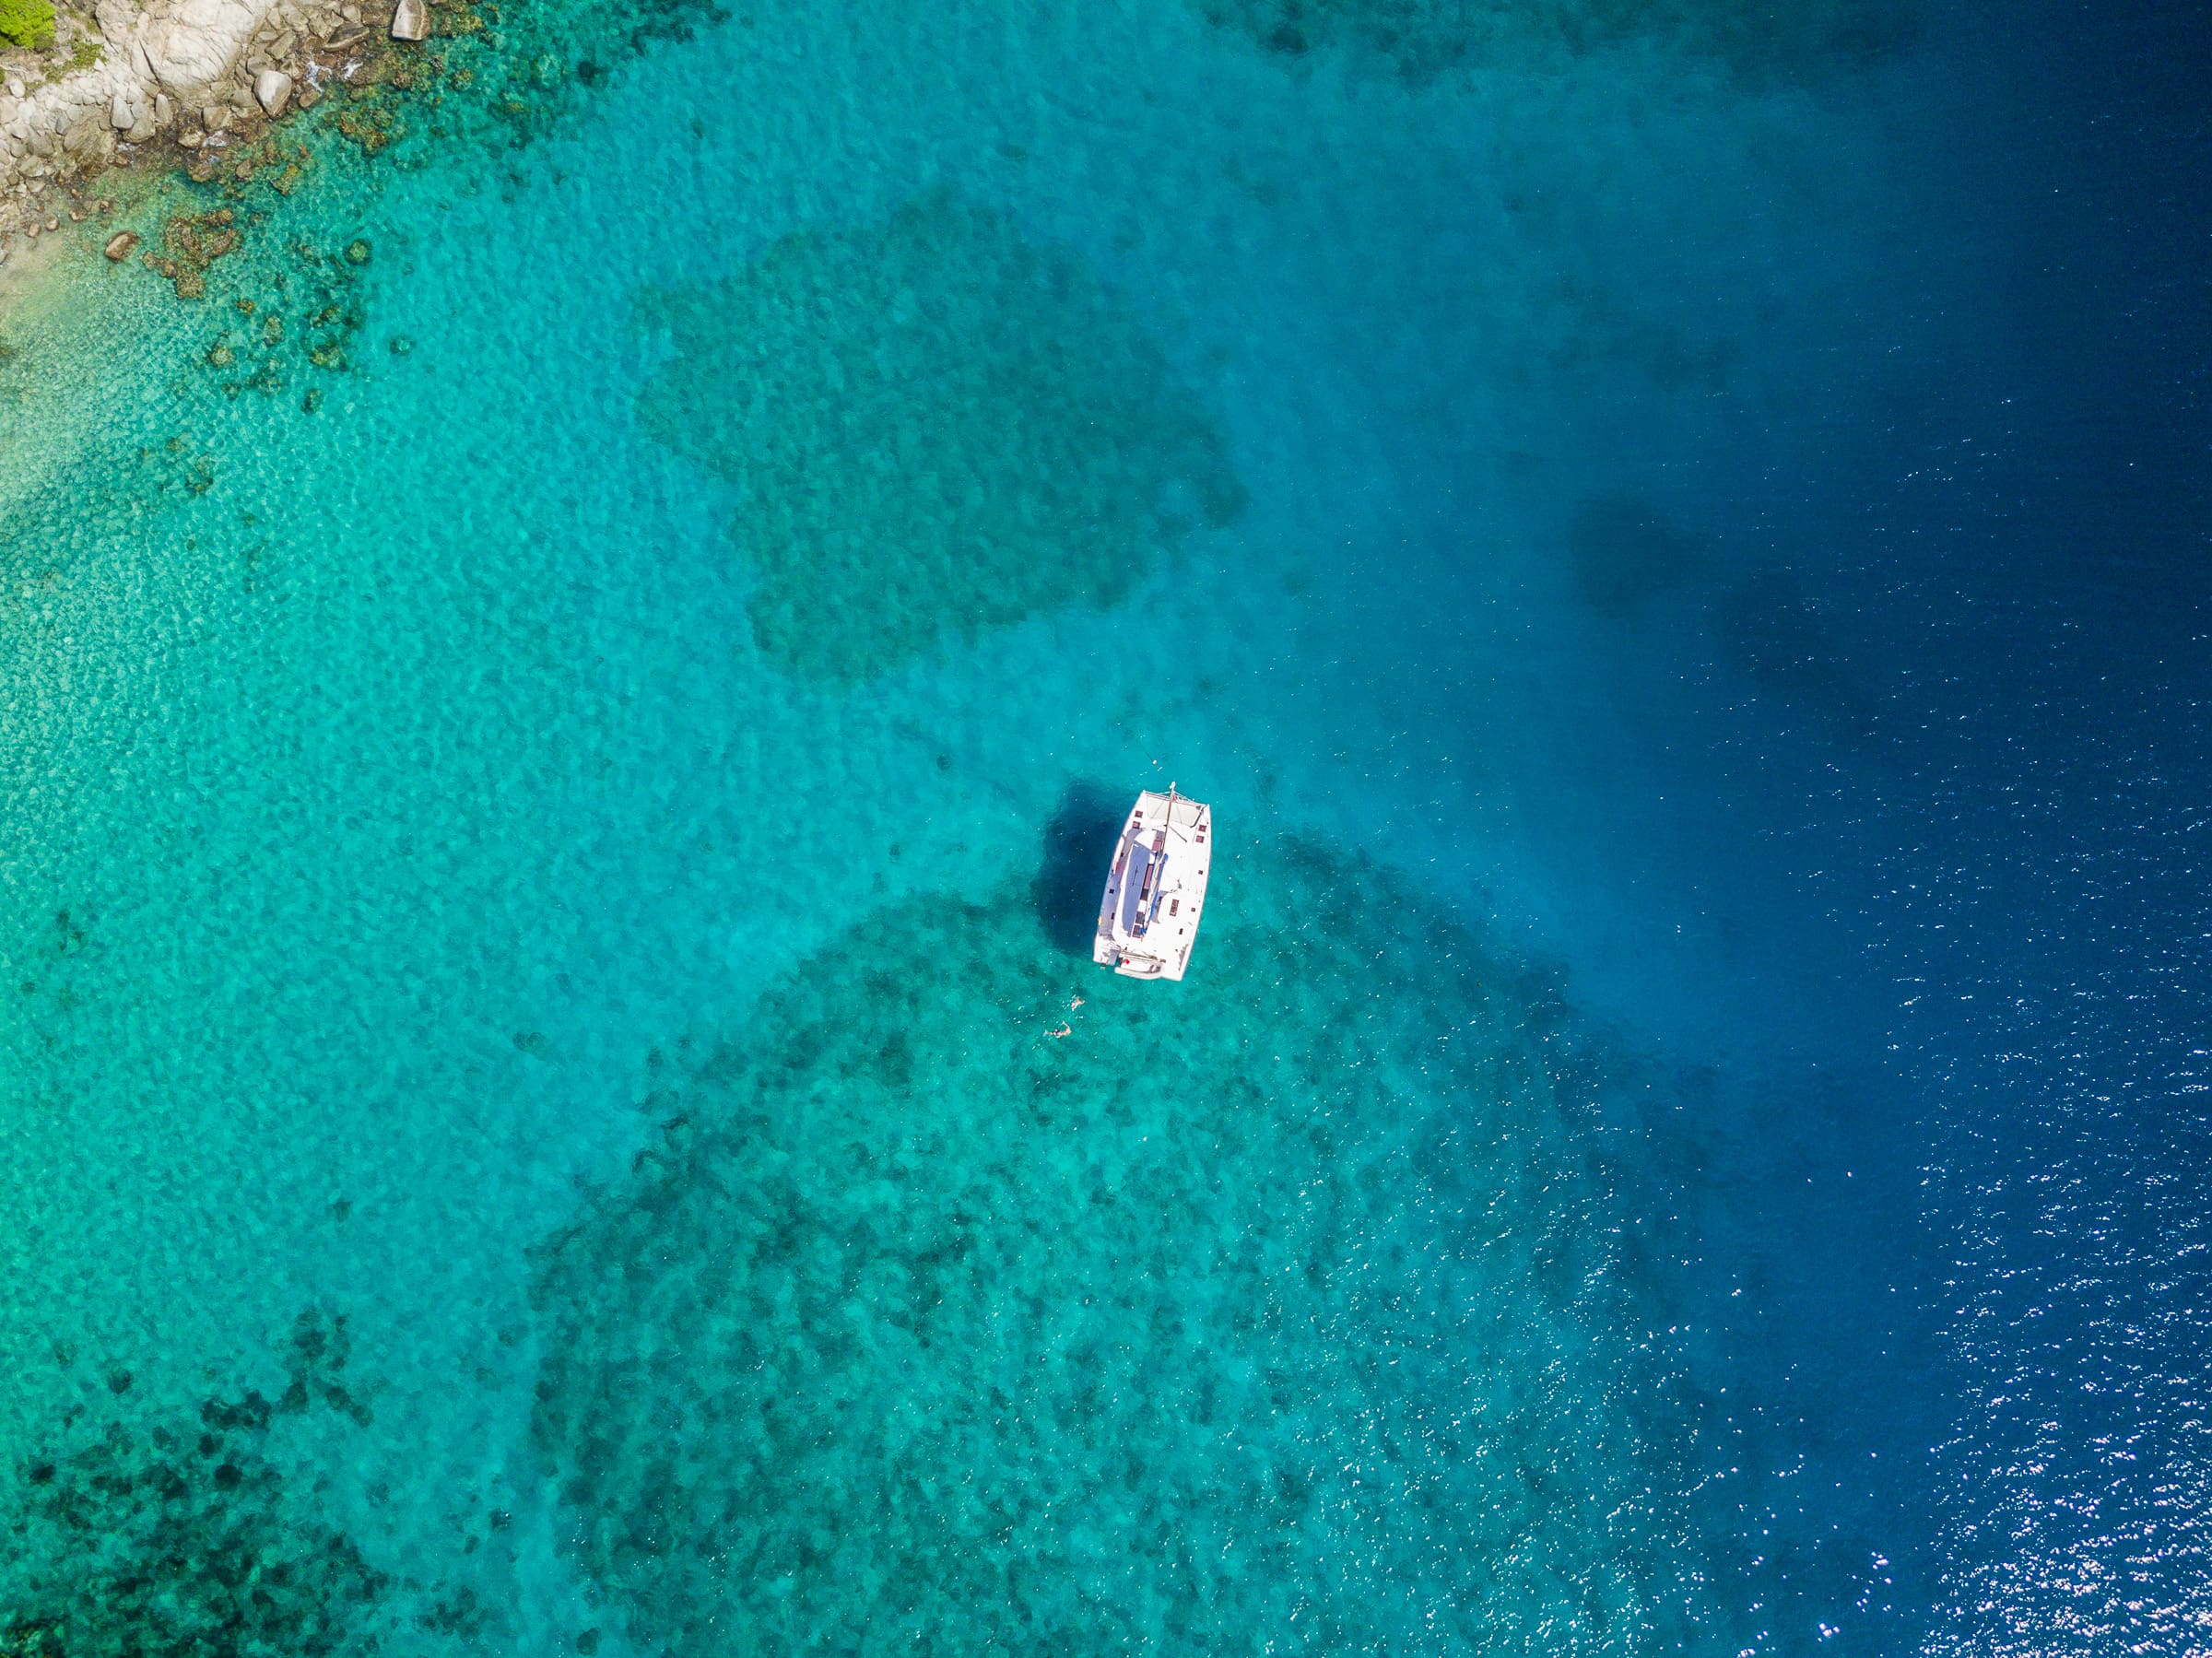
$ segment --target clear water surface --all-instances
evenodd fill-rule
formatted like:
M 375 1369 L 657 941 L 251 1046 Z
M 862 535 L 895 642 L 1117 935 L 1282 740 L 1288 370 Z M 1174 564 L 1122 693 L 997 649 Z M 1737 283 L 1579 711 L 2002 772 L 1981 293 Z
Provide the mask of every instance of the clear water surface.
M 437 64 L 299 123 L 250 177 L 127 187 L 121 210 L 171 276 L 81 247 L 0 321 L 0 1650 L 30 1653 L 599 1652 L 2187 1652 L 2206 1637 L 2202 877 L 2206 475 L 2202 40 L 2171 8 L 1410 4 L 1218 0 L 905 8 L 794 0 L 721 11 L 451 8 Z M 1126 986 L 1086 959 L 1100 852 L 1134 789 L 1173 782 L 1213 803 L 1225 855 L 1190 981 Z

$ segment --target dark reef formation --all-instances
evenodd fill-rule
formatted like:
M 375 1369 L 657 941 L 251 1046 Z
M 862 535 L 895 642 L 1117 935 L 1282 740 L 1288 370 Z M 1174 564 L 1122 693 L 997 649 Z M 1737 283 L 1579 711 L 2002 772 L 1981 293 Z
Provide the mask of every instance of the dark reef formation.
M 1135 985 L 1071 963 L 1019 889 L 977 903 L 936 894 L 877 916 L 797 970 L 679 1098 L 665 1139 L 546 1252 L 537 1296 L 547 1338 L 536 1426 L 586 1565 L 641 1639 L 679 1658 L 806 1651 L 1250 1652 L 1263 1631 L 1300 1651 L 1593 1650 L 1658 1617 L 1652 1580 L 1684 1553 L 1650 1494 L 1688 1485 L 1663 1463 L 1694 1437 L 1650 1337 L 1620 1338 L 1630 1295 L 1641 1320 L 1665 1296 L 1635 1285 L 1662 1216 L 1608 1139 L 1648 1133 L 1615 1059 L 1575 1037 L 1553 983 L 1497 953 L 1382 872 L 1293 843 L 1216 865 L 1222 920 L 1183 986 Z
M 265 1443 L 274 1423 L 317 1409 L 332 1409 L 365 1424 L 370 1409 L 345 1383 L 347 1345 L 344 1320 L 308 1312 L 293 1327 L 284 1356 L 288 1384 L 275 1400 L 256 1391 L 206 1400 L 194 1421 L 135 1432 L 112 1420 L 98 1430 L 75 1422 L 70 1447 L 25 1457 L 16 1470 L 18 1491 L 5 1526 L 9 1575 L 0 1610 L 0 1653 L 7 1658 L 209 1658 L 215 1654 L 281 1653 L 286 1658 L 340 1658 L 375 1649 L 374 1619 L 391 1584 L 346 1535 L 317 1520 L 295 1501 Z M 135 1385 L 127 1370 L 108 1375 L 107 1390 L 120 1399 Z
M 1346 51 L 1418 81 L 1459 66 L 1563 53 L 1576 55 L 1628 41 L 1649 41 L 1719 65 L 1738 79 L 1756 84 L 1808 84 L 1865 69 L 1902 51 L 1918 34 L 1918 0 L 1193 0 L 1214 25 L 1248 36 L 1272 53 L 1293 58 L 1327 51 Z
M 726 284 L 647 296 L 642 316 L 672 335 L 677 349 L 640 397 L 641 419 L 653 436 L 735 487 L 733 543 L 758 582 L 750 611 L 759 645 L 785 672 L 834 682 L 865 681 L 954 638 L 971 638 L 1041 611 L 1114 603 L 1144 578 L 1158 547 L 1192 522 L 1225 523 L 1243 502 L 1218 429 L 1175 383 L 1158 352 L 1068 253 L 1032 247 L 998 214 L 938 192 L 859 230 L 806 230 L 782 238 Z
M 1644 500 L 1631 495 L 1611 494 L 1590 499 L 1580 507 L 1570 527 L 1568 544 L 1576 595 L 1596 614 L 1616 620 L 1639 619 L 1654 602 L 1681 589 L 1699 570 L 1708 555 L 1695 539 L 1674 529 Z
M 1565 548 L 1573 592 L 1586 609 L 1606 622 L 1665 641 L 1700 663 L 1718 662 L 1783 707 L 1807 715 L 1830 737 L 1857 747 L 1871 744 L 1882 734 L 1882 706 L 1851 664 L 1851 653 L 1835 635 L 1816 598 L 1788 566 L 1771 562 L 1734 568 L 1700 537 L 1677 528 L 1651 501 L 1632 493 L 1610 493 L 1585 499 L 1568 525 Z
M 1880 704 L 1862 684 L 1851 663 L 1851 651 L 1835 636 L 1800 581 L 1787 568 L 1772 567 L 1753 571 L 1724 588 L 1714 605 L 1715 629 L 1724 660 L 1758 686 L 1811 714 L 1833 738 L 1862 747 L 1877 740 L 1882 729 Z

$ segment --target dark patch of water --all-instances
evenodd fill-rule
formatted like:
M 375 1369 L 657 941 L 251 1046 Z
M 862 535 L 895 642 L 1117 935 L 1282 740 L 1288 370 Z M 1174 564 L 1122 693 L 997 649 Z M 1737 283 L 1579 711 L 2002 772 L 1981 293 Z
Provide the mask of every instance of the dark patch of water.
M 1135 588 L 1162 547 L 1198 521 L 1220 525 L 1242 509 L 1223 434 L 1135 324 L 1072 253 L 1030 244 L 1004 215 L 937 191 L 865 228 L 805 229 L 782 238 L 727 283 L 644 296 L 640 313 L 677 347 L 639 397 L 641 421 L 654 437 L 729 483 L 738 494 L 731 541 L 757 584 L 748 608 L 757 643 L 785 672 L 843 684 L 869 679 L 953 640 L 968 640 L 1043 611 L 1112 605 Z
M 1587 500 L 1575 515 L 1568 537 L 1575 591 L 1583 603 L 1599 615 L 1618 621 L 1640 617 L 1655 599 L 1680 591 L 1699 570 L 1707 556 L 1700 543 L 1668 524 L 1648 501 L 1633 495 L 1609 494 Z
M 1719 592 L 1714 607 L 1715 629 L 1726 660 L 1755 683 L 1804 707 L 1820 720 L 1833 735 L 1855 744 L 1873 742 L 1879 730 L 1879 708 L 1851 666 L 1847 654 L 1800 582 L 1785 569 L 1769 567 L 1729 582 Z
M 1803 0 L 1789 6 L 1764 0 L 1535 0 L 1508 6 L 1488 0 L 1196 0 L 1208 20 L 1288 59 L 1336 50 L 1418 81 L 1454 68 L 1517 57 L 1583 54 L 1640 39 L 1719 65 L 1738 80 L 1756 85 L 1821 83 L 1872 67 L 1905 51 L 1922 32 L 1918 0 Z

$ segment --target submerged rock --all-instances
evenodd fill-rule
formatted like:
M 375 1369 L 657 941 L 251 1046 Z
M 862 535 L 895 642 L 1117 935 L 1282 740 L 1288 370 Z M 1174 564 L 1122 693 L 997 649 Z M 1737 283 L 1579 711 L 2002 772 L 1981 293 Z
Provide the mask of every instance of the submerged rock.
M 241 240 L 233 210 L 224 208 L 205 215 L 175 214 L 164 224 L 161 253 L 147 253 L 145 262 L 160 276 L 173 283 L 180 298 L 192 300 L 206 297 L 205 273 L 210 265 L 238 250 Z M 206 164 L 201 162 L 194 170 L 195 178 Z
M 104 251 L 107 258 L 117 263 L 126 260 L 138 244 L 140 239 L 135 231 L 124 230 L 111 238 L 105 245 Z

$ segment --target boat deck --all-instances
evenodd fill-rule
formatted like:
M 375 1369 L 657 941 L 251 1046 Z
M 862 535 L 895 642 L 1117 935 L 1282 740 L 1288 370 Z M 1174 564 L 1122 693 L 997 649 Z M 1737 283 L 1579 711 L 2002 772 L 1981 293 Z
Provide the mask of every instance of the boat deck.
M 1104 890 L 1094 947 L 1094 961 L 1127 977 L 1182 980 L 1201 920 L 1210 866 L 1210 807 L 1171 791 L 1143 791 L 1124 826 Z

